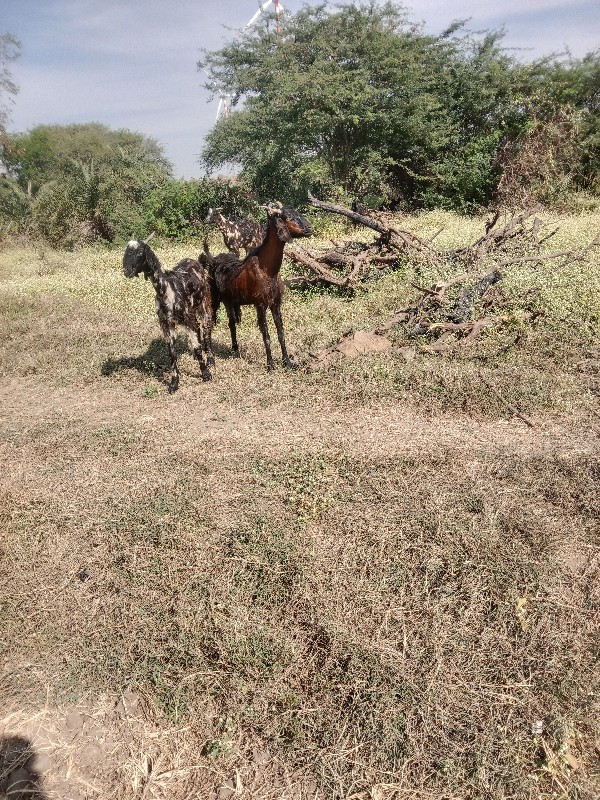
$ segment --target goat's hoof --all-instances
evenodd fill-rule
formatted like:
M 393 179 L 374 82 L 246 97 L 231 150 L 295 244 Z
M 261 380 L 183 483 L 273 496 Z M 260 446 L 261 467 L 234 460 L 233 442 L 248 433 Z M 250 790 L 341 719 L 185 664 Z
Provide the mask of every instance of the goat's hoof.
M 177 380 L 178 381 L 173 381 L 169 384 L 168 389 L 168 393 L 170 394 L 174 394 L 177 390 L 179 386 L 179 381 Z
M 212 375 L 209 370 L 207 370 L 202 373 L 202 380 L 205 382 L 209 381 L 212 379 Z
M 291 359 L 288 359 L 283 361 L 283 366 L 288 369 L 293 370 L 298 370 L 299 368 L 299 364 L 290 360 Z
M 272 371 L 276 368 L 275 367 L 274 363 L 268 363 L 267 366 L 267 371 Z
M 209 356 L 207 361 L 209 368 L 210 366 L 214 367 L 215 365 L 215 361 L 214 356 Z

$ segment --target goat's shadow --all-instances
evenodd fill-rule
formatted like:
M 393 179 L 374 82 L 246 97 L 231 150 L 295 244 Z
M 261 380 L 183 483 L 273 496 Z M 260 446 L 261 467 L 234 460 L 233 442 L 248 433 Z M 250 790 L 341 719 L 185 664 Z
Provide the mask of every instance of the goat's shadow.
M 167 345 L 164 338 L 158 337 L 151 342 L 145 352 L 137 356 L 127 356 L 119 358 L 107 358 L 102 365 L 101 374 L 106 377 L 121 371 L 133 369 L 148 377 L 154 377 L 161 380 L 171 370 Z M 231 348 L 213 342 L 212 347 L 215 357 L 226 358 L 231 356 Z M 180 335 L 176 341 L 176 349 L 178 357 L 183 353 L 191 353 L 186 336 Z
M 5 796 L 11 800 L 47 800 L 47 796 L 42 788 L 41 777 L 36 768 L 36 754 L 31 742 L 22 736 L 1 736 L 0 741 L 0 796 Z

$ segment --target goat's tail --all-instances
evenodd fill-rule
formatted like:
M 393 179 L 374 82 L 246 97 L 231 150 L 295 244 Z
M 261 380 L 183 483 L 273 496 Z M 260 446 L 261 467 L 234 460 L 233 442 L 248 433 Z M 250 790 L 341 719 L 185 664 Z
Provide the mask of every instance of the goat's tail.
M 240 305 L 234 305 L 234 314 L 236 323 L 239 324 L 241 323 L 242 315 L 242 310 Z

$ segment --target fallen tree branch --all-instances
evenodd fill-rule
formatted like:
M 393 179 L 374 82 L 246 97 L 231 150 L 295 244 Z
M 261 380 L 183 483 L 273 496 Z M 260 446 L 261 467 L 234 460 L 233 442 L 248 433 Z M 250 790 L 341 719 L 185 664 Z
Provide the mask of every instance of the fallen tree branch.
M 410 254 L 415 274 L 419 276 L 425 263 L 431 264 L 435 261 L 460 264 L 470 272 L 489 252 L 511 238 L 524 235 L 537 241 L 537 236 L 544 227 L 539 218 L 535 218 L 531 227 L 526 226 L 527 221 L 542 208 L 536 205 L 510 218 L 501 226 L 497 226 L 499 211 L 485 224 L 486 232 L 474 244 L 450 251 L 439 251 L 431 244 L 443 228 L 435 232 L 428 242 L 409 232 L 387 225 L 383 221 L 364 212 L 321 200 L 308 193 L 308 202 L 316 208 L 346 217 L 377 232 L 380 238 L 370 243 L 359 242 L 333 243 L 333 249 L 321 255 L 297 246 L 287 250 L 290 258 L 318 278 L 317 283 L 351 290 L 369 265 L 380 273 L 399 264 L 399 254 Z M 455 303 L 454 321 L 466 321 L 474 303 L 498 277 L 498 269 L 517 263 L 534 263 L 559 258 L 583 259 L 588 249 L 599 243 L 599 236 L 582 251 L 566 250 L 543 254 L 507 257 L 498 261 L 488 273 L 479 277 L 481 284 L 464 291 L 461 299 Z M 467 279 L 470 273 L 464 273 L 449 281 L 426 288 L 412 284 L 442 305 L 448 288 Z M 288 279 L 288 286 L 311 286 L 315 281 Z
M 355 222 L 370 228 L 380 233 L 387 243 L 394 245 L 392 238 L 394 236 L 401 240 L 403 244 L 410 248 L 414 248 L 419 251 L 436 252 L 428 244 L 424 242 L 415 235 L 409 232 L 386 226 L 371 218 L 342 206 L 318 200 L 309 191 L 308 196 L 309 203 L 313 206 L 329 212 L 345 216 Z
M 495 265 L 496 268 L 504 267 L 513 264 L 518 263 L 535 262 L 556 259 L 556 258 L 569 257 L 575 260 L 584 260 L 585 254 L 594 247 L 600 245 L 600 233 L 582 250 L 578 251 L 573 249 L 558 251 L 551 253 L 532 256 L 511 257 L 498 262 Z
M 458 341 L 462 344 L 473 341 L 484 329 L 502 321 L 502 317 L 484 317 L 472 321 L 460 323 L 446 322 L 442 322 L 432 323 L 428 325 L 427 330 L 432 331 L 438 330 L 442 331 L 442 335 L 432 344 L 425 347 L 425 350 L 433 352 L 439 352 L 447 348 L 451 343 L 451 336 L 455 333 L 468 333 Z
M 362 256 L 360 255 L 353 257 L 353 265 L 351 270 L 346 279 L 348 285 L 353 284 L 362 270 L 363 267 L 368 257 L 368 254 Z
M 515 216 L 511 217 L 503 227 L 499 228 L 494 227 L 500 214 L 497 214 L 491 226 L 486 232 L 486 234 L 469 247 L 456 252 L 464 252 L 470 249 L 477 260 L 481 259 L 489 250 L 521 232 L 527 219 L 542 210 L 541 204 L 537 204 Z
M 559 227 L 556 227 L 555 229 L 538 241 L 538 245 L 540 245 L 551 238 L 559 231 Z
M 472 286 L 463 290 L 456 302 L 450 316 L 453 322 L 466 322 L 473 312 L 475 302 L 481 298 L 491 286 L 502 279 L 502 275 L 498 269 L 495 269 L 483 276 Z
M 371 218 L 350 209 L 330 203 L 318 200 L 308 191 L 308 199 L 310 204 L 316 207 L 329 212 L 345 216 L 355 222 L 361 224 L 374 230 L 383 235 L 389 234 L 389 229 L 379 223 Z
M 431 244 L 441 231 L 437 231 L 428 242 L 356 211 L 321 201 L 309 194 L 309 202 L 317 208 L 346 217 L 377 232 L 380 238 L 373 242 L 334 242 L 329 252 L 321 254 L 296 246 L 286 250 L 291 259 L 309 272 L 310 276 L 288 279 L 289 286 L 311 286 L 323 284 L 352 290 L 364 271 L 370 267 L 372 272 L 407 263 L 407 255 L 414 269 L 412 285 L 420 294 L 409 306 L 397 310 L 373 330 L 345 334 L 332 346 L 310 356 L 306 369 L 322 369 L 343 356 L 350 358 L 366 353 L 389 349 L 411 361 L 419 352 L 442 353 L 466 348 L 486 329 L 510 320 L 510 316 L 493 315 L 492 309 L 499 313 L 506 304 L 503 292 L 495 293 L 482 304 L 487 314 L 474 319 L 479 303 L 491 286 L 503 278 L 501 269 L 514 264 L 535 264 L 557 259 L 584 260 L 589 251 L 600 244 L 600 234 L 581 250 L 568 249 L 532 255 L 498 253 L 502 258 L 484 272 L 480 260 L 492 261 L 491 252 L 509 240 L 519 237 L 511 249 L 527 253 L 526 246 L 532 244 L 530 252 L 539 248 L 541 232 L 550 227 L 534 216 L 541 206 L 534 206 L 498 225 L 499 211 L 486 223 L 485 234 L 470 246 L 449 251 L 436 250 Z M 417 270 L 424 266 L 429 274 L 437 260 L 441 271 L 463 269 L 461 273 L 427 286 Z M 482 381 L 502 405 L 530 428 L 537 427 L 480 374 Z M 398 338 L 405 346 L 395 346 L 386 335 L 394 326 L 402 326 Z M 533 310 L 530 319 L 534 319 L 545 312 Z M 523 334 L 519 334 L 505 349 L 517 343 Z M 543 241 L 555 234 L 553 230 Z
M 293 276 L 283 281 L 286 287 L 293 289 L 306 289 L 321 285 L 324 283 L 323 279 L 316 276 L 312 277 L 298 276 Z
M 381 334 L 387 332 L 393 327 L 401 323 L 406 322 L 409 320 L 412 309 L 408 308 L 398 310 L 391 315 L 386 321 L 376 328 L 374 329 L 374 333 Z
M 317 275 L 320 282 L 338 287 L 347 287 L 347 280 L 334 274 L 313 257 L 310 253 L 298 246 L 293 247 L 288 247 L 285 254 L 293 261 L 308 269 Z
M 469 279 L 474 279 L 474 276 L 470 275 L 466 272 L 446 281 L 434 284 L 429 288 L 422 287 L 414 283 L 410 284 L 423 293 L 436 299 L 439 304 L 443 303 L 445 299 L 445 293 L 450 288 Z

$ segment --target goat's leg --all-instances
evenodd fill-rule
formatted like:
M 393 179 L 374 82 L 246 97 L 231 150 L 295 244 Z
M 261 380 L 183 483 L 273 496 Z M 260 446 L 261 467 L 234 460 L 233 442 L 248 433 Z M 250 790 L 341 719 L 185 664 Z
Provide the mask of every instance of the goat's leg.
M 207 355 L 207 363 L 209 367 L 215 366 L 215 360 L 213 351 L 212 346 L 212 324 L 205 326 L 203 339 L 204 349 Z
M 274 370 L 274 364 L 271 351 L 270 340 L 267 323 L 266 308 L 262 306 L 256 306 L 258 325 L 263 337 L 263 339 L 267 360 L 267 370 Z
M 284 366 L 290 369 L 298 369 L 298 365 L 290 359 L 286 347 L 284 329 L 280 306 L 278 305 L 271 308 L 272 315 L 274 320 L 281 349 L 282 355 L 282 361 Z
M 232 349 L 234 355 L 239 355 L 239 348 L 237 340 L 236 331 L 236 320 L 235 309 L 232 304 L 227 304 L 226 307 L 230 332 L 231 335 Z
M 198 318 L 199 330 L 201 334 L 200 342 L 202 343 L 207 359 L 207 363 L 209 367 L 216 365 L 212 346 L 212 333 L 214 325 L 214 320 L 212 310 L 207 309 L 205 304 L 204 305 Z
M 199 363 L 203 381 L 211 380 L 212 376 L 205 360 L 205 352 L 208 357 L 207 342 L 205 331 L 203 331 L 200 325 L 196 331 L 189 331 L 189 337 L 193 350 L 193 354 Z
M 163 325 L 163 333 L 167 342 L 169 356 L 171 369 L 171 379 L 168 388 L 168 392 L 171 394 L 177 390 L 179 386 L 179 372 L 177 364 L 176 343 L 176 334 L 174 326 L 170 327 L 167 325 Z

